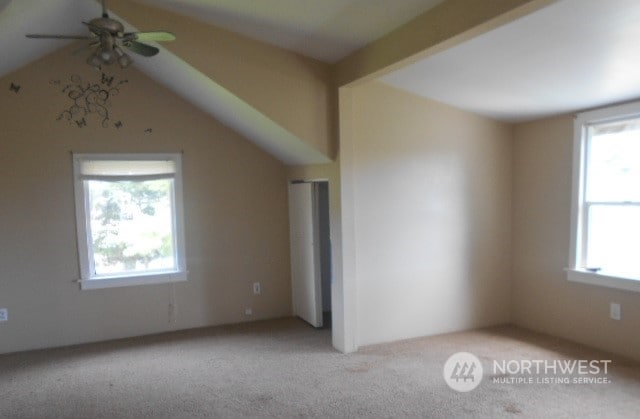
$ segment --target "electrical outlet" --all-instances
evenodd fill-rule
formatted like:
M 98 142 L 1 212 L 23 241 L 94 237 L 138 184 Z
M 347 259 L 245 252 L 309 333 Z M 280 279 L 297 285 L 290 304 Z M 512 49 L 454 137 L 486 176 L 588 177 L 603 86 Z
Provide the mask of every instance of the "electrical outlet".
M 8 321 L 8 309 L 4 308 L 0 308 L 0 322 Z
M 260 295 L 261 293 L 261 284 L 259 282 L 255 282 L 253 285 L 253 293 L 256 295 Z
M 614 302 L 610 303 L 610 318 L 614 320 L 621 320 L 621 305 L 618 303 L 612 303 Z
M 252 309 L 250 308 L 246 308 L 245 311 L 245 315 L 252 315 Z

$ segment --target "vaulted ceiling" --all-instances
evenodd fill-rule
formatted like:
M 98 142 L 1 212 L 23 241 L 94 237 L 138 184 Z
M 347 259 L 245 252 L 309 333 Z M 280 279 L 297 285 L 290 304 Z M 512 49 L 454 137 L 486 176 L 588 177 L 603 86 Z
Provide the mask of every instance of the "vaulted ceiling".
M 158 7 L 245 35 L 252 38 L 328 63 L 333 63 L 389 32 L 445 0 L 312 0 L 308 1 L 290 0 L 133 0 L 137 3 Z M 0 76 L 21 65 L 27 60 L 58 48 L 62 45 L 60 41 L 43 41 L 36 43 L 23 39 L 26 32 L 84 34 L 86 29 L 81 22 L 100 15 L 100 3 L 96 0 L 0 0 L 0 45 L 3 51 L 8 51 L 0 65 Z M 127 16 L 124 12 L 121 17 L 126 20 Z
M 138 5 L 159 7 L 173 12 L 184 28 L 184 16 L 190 16 L 201 22 L 227 28 L 267 43 L 327 62 L 334 61 L 365 45 L 443 0 L 404 0 L 400 2 L 390 2 L 386 0 L 320 0 L 309 1 L 287 0 L 252 1 L 246 0 L 196 0 L 176 1 L 159 0 L 121 1 L 107 1 L 111 16 L 123 22 L 127 31 L 138 30 L 127 21 L 129 10 Z M 194 104 L 243 135 L 285 163 L 302 165 L 307 164 L 328 163 L 330 159 L 326 152 L 319 151 L 290 130 L 223 85 L 219 81 L 190 64 L 189 60 L 156 43 L 162 53 L 150 59 L 137 58 L 134 65 L 152 78 L 172 89 Z M 100 3 L 94 0 L 0 0 L 0 48 L 4 58 L 0 63 L 0 77 L 68 44 L 68 41 L 27 39 L 24 35 L 28 33 L 51 34 L 84 34 L 88 31 L 82 23 L 100 15 L 101 9 Z M 201 54 L 215 54 L 215 41 L 206 36 L 192 41 L 191 49 L 196 49 Z M 144 24 L 144 30 L 161 29 L 172 29 L 170 24 L 161 27 L 144 13 L 145 9 L 137 9 L 137 24 Z
M 402 89 L 464 109 L 504 121 L 521 121 L 633 99 L 640 96 L 640 4 L 637 0 L 529 0 L 537 6 L 518 18 L 494 24 L 492 30 L 478 32 L 475 36 L 449 43 L 402 68 L 380 74 L 382 81 Z M 189 18 L 238 33 L 323 62 L 330 66 L 414 18 L 451 2 L 464 15 L 466 6 L 473 12 L 484 0 L 124 0 L 112 0 L 120 18 L 126 23 L 129 9 L 121 5 L 160 8 L 181 19 Z M 151 59 L 137 59 L 135 66 L 252 140 L 287 164 L 328 163 L 328 157 L 223 86 L 218 81 L 195 68 L 177 54 L 160 46 L 161 54 Z M 25 39 L 25 33 L 86 33 L 82 22 L 100 14 L 100 4 L 93 0 L 0 0 L 0 77 L 66 45 L 64 41 Z M 446 30 L 449 22 L 434 20 L 433 32 Z M 154 20 L 144 20 L 145 30 L 170 28 L 156 28 Z M 213 40 L 203 39 L 201 44 L 192 46 L 203 51 Z M 501 3 L 526 4 L 525 0 L 501 0 Z M 135 28 L 127 23 L 128 31 Z
M 234 0 L 138 0 L 138 2 L 159 7 L 197 19 L 274 45 L 328 63 L 334 63 L 438 4 L 444 0 L 310 0 L 264 0 L 260 1 Z

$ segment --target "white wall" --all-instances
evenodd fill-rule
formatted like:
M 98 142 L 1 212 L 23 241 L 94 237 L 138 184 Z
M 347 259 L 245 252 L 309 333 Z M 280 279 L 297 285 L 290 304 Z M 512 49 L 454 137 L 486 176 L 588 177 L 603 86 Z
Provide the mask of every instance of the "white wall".
M 358 346 L 509 322 L 510 292 L 511 130 L 509 126 L 403 92 L 379 83 L 368 83 L 350 89 L 349 103 L 341 103 L 341 110 L 350 114 L 351 129 L 341 132 L 341 170 L 343 178 L 343 231 L 353 231 L 353 249 L 343 249 L 355 254 L 352 267 L 346 267 L 344 282 L 356 281 L 357 333 L 355 337 Z M 347 246 L 350 241 L 347 237 L 342 246 Z

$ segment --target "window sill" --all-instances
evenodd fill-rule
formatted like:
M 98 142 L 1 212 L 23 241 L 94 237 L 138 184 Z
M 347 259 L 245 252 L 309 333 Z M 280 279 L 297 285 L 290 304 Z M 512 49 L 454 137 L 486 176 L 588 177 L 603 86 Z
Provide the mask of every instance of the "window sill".
M 636 292 L 640 292 L 640 279 L 608 275 L 605 274 L 592 272 L 584 270 L 568 268 L 564 270 L 567 272 L 567 278 L 569 281 L 593 285 L 610 288 Z
M 106 277 L 91 279 L 84 279 L 79 281 L 82 290 L 99 289 L 132 286 L 169 283 L 186 281 L 188 272 L 185 271 L 181 272 L 155 273 L 146 275 Z

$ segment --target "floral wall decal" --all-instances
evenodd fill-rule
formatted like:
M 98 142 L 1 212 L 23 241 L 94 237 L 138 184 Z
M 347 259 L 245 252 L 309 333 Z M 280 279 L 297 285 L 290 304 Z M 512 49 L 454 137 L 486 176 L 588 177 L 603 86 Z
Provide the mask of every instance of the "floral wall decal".
M 69 81 L 62 90 L 73 103 L 66 109 L 61 112 L 57 118 L 58 121 L 65 120 L 79 128 L 87 127 L 87 118 L 98 116 L 102 127 L 106 128 L 112 126 L 119 129 L 123 126 L 122 120 L 113 122 L 110 110 L 111 106 L 111 98 L 120 92 L 120 86 L 128 82 L 128 80 L 116 80 L 115 77 L 102 73 L 101 78 L 99 82 L 84 82 L 80 75 L 74 75 L 70 76 Z M 61 86 L 60 80 L 51 80 L 51 84 L 55 86 Z

